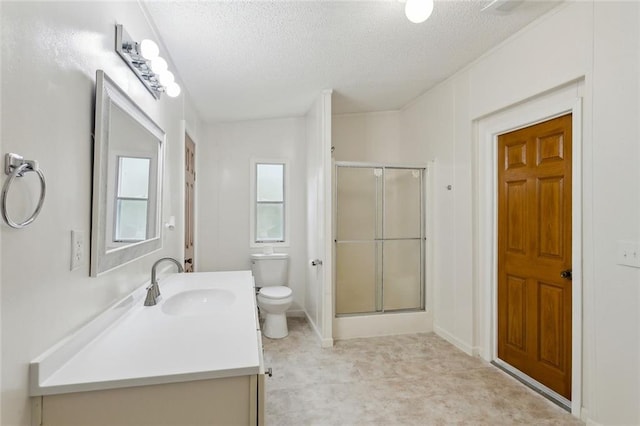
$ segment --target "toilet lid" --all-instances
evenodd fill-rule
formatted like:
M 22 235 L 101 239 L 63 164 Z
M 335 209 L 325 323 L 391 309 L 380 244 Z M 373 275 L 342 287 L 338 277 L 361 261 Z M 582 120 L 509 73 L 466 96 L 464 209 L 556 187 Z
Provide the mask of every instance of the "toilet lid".
M 283 299 L 291 295 L 293 291 L 289 287 L 283 286 L 274 286 L 272 287 L 263 287 L 260 291 L 260 295 L 267 298 L 274 299 Z

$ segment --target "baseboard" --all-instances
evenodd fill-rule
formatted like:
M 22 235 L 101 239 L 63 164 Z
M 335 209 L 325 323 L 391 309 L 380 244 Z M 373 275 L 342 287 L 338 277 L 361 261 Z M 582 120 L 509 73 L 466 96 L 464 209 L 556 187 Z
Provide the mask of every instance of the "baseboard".
M 426 333 L 432 331 L 431 316 L 429 312 L 421 311 L 415 312 L 401 312 L 384 314 L 368 315 L 362 315 L 334 318 L 333 323 L 334 328 L 333 335 L 336 340 L 344 340 L 356 338 L 363 338 L 405 334 Z
M 482 347 L 477 346 L 473 346 L 475 347 L 472 347 L 472 355 L 476 357 L 479 357 L 484 359 L 482 355 Z
M 303 318 L 307 317 L 305 311 L 301 310 L 291 310 L 286 312 L 286 316 L 289 317 L 296 317 Z
M 586 426 L 605 426 L 602 424 L 597 422 L 592 419 L 591 418 L 589 413 L 587 409 L 583 407 L 582 407 L 580 412 L 581 416 L 581 420 L 585 422 Z
M 306 311 L 303 311 L 303 316 L 306 317 L 307 321 L 311 327 L 321 347 L 324 348 L 333 347 L 335 341 L 331 338 L 323 338 L 315 323 L 311 318 Z
M 442 328 L 434 324 L 434 332 L 438 335 L 462 351 L 471 356 L 475 356 L 474 353 L 474 347 L 465 343 Z

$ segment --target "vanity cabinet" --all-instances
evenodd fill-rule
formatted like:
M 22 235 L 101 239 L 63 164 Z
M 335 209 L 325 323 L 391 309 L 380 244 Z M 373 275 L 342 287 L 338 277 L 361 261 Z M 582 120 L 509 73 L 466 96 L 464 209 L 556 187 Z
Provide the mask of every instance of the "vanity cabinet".
M 160 281 L 163 297 L 155 307 L 143 306 L 145 293 L 144 286 L 30 363 L 30 389 L 32 397 L 32 426 L 159 426 L 264 425 L 265 387 L 262 339 L 256 309 L 255 290 L 250 270 L 172 275 Z M 175 301 L 184 303 L 176 310 Z

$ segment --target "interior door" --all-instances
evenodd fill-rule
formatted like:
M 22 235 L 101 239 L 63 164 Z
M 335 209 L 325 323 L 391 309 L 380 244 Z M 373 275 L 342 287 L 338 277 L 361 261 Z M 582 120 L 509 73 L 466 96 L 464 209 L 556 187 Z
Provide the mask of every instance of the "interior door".
M 572 118 L 570 114 L 549 121 L 502 135 L 498 139 L 498 358 L 566 398 L 571 399 L 572 330 L 571 323 L 572 299 L 571 267 L 572 237 L 572 189 L 571 168 Z
M 194 272 L 194 267 L 194 193 L 196 175 L 195 168 L 195 145 L 189 135 L 185 133 L 185 235 L 185 240 L 184 244 L 185 252 L 184 268 L 185 272 Z

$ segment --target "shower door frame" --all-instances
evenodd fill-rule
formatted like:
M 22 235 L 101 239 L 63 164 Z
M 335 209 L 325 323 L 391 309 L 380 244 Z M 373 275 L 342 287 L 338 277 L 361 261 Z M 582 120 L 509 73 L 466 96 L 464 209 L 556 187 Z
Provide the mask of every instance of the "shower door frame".
M 332 292 L 334 296 L 332 301 L 333 307 L 333 318 L 343 318 L 374 315 L 385 315 L 399 313 L 426 312 L 428 308 L 426 299 L 427 289 L 427 270 L 426 266 L 428 254 L 427 241 L 428 224 L 427 209 L 429 178 L 429 166 L 424 164 L 394 164 L 367 162 L 335 161 L 333 169 L 333 201 L 332 224 L 333 250 Z M 376 310 L 369 312 L 362 312 L 338 314 L 336 310 L 337 296 L 337 247 L 338 243 L 337 234 L 338 194 L 338 167 L 378 169 L 383 169 L 382 190 L 382 227 L 384 236 L 385 206 L 385 194 L 384 169 L 421 170 L 420 193 L 420 235 L 419 239 L 421 252 L 420 259 L 420 306 L 415 308 L 384 310 L 384 279 L 376 277 Z M 386 240 L 415 240 L 411 238 L 375 238 L 376 243 L 382 243 Z M 384 261 L 384 255 L 380 254 L 380 260 L 382 266 Z M 385 269 L 381 269 L 379 273 L 383 275 Z M 376 254 L 376 264 L 379 259 Z

